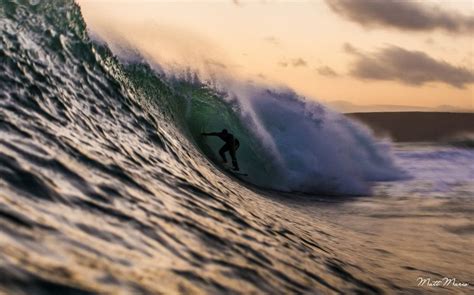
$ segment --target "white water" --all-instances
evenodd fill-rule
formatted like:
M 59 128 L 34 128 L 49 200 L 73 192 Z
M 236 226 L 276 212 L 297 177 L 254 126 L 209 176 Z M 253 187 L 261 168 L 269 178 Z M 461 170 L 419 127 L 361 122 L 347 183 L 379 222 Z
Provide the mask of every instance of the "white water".
M 239 88 L 231 85 L 231 96 L 237 99 L 241 106 L 241 117 L 260 139 L 270 155 L 272 155 L 276 163 L 275 167 L 282 169 L 279 173 L 285 186 L 291 191 L 336 193 L 349 194 L 369 194 L 372 181 L 393 180 L 408 177 L 394 164 L 391 154 L 389 142 L 377 142 L 366 127 L 356 123 L 318 103 L 301 97 L 291 90 L 271 88 L 259 85 L 241 83 Z

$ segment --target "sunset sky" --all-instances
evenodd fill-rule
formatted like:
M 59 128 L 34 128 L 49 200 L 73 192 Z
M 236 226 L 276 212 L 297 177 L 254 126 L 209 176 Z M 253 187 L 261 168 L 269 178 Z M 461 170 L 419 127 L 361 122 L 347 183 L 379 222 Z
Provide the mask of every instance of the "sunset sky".
M 474 112 L 474 34 L 474 0 L 443 1 L 341 0 L 287 1 L 96 1 L 79 0 L 82 10 L 90 30 L 108 42 L 120 38 L 135 46 L 161 64 L 189 65 L 198 68 L 206 67 L 208 71 L 226 72 L 242 79 L 287 85 L 302 95 L 331 104 L 343 110 L 352 111 L 355 104 L 372 111 L 374 105 L 391 105 L 434 108 L 445 105 Z M 376 110 L 393 110 L 394 108 L 381 106 Z

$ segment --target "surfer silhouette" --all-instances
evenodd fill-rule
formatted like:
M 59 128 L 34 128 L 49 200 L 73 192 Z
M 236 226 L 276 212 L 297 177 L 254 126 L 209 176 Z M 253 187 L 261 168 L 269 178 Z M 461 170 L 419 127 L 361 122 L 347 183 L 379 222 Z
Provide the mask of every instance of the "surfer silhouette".
M 226 143 L 220 148 L 219 153 L 224 163 L 227 163 L 225 152 L 229 152 L 230 155 L 232 159 L 233 169 L 239 172 L 239 168 L 236 157 L 236 152 L 240 145 L 239 141 L 230 133 L 225 129 L 224 129 L 220 132 L 202 133 L 202 135 L 207 136 L 216 136 L 218 137 Z

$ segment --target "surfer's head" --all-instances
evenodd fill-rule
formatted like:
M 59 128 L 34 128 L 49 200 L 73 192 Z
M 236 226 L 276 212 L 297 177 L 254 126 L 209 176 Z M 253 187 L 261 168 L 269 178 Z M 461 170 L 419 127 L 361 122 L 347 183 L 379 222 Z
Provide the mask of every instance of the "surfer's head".
M 227 129 L 223 129 L 221 132 L 224 134 L 227 134 L 228 133 Z

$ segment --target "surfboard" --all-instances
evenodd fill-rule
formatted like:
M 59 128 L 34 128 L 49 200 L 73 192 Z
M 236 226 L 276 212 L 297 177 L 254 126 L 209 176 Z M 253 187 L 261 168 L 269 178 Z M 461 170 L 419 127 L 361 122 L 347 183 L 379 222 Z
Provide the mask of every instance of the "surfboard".
M 236 175 L 244 176 L 248 176 L 248 174 L 246 173 L 241 172 L 230 169 L 227 169 L 228 171 Z
M 244 176 L 248 176 L 248 174 L 246 173 L 244 173 L 240 171 L 233 170 L 232 168 L 225 166 L 224 165 L 224 169 L 229 172 L 235 175 Z

